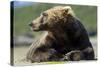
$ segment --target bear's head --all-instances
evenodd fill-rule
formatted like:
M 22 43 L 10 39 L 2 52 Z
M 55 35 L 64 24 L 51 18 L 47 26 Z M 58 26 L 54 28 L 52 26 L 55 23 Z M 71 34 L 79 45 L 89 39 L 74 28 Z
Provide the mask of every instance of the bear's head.
M 54 7 L 45 11 L 42 13 L 41 14 L 39 17 L 32 21 L 29 25 L 31 26 L 32 30 L 37 31 L 46 31 L 54 29 L 58 29 L 57 28 L 62 26 L 69 22 L 68 19 L 74 17 L 74 15 L 72 14 L 74 14 L 70 6 L 57 6 L 55 7 Z

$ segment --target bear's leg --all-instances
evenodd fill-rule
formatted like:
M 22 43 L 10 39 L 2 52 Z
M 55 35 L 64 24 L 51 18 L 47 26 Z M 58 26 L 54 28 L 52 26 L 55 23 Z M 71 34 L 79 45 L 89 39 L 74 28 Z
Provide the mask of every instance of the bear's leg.
M 57 51 L 51 48 L 50 48 L 45 51 L 40 51 L 42 50 L 35 51 L 35 52 L 31 58 L 30 59 L 29 58 L 30 62 L 34 63 L 32 62 L 40 62 L 53 61 L 59 61 L 60 59 L 61 56 L 62 58 L 62 54 L 58 54 Z
M 92 47 L 87 47 L 87 48 L 82 51 L 82 52 L 84 55 L 85 60 L 94 60 L 95 58 L 94 51 Z
M 92 47 L 87 47 L 87 48 L 81 51 L 79 50 L 75 50 L 71 51 L 66 54 L 65 55 L 63 59 L 64 60 L 73 61 L 86 60 L 94 60 L 94 52 Z
M 65 55 L 63 59 L 63 60 L 72 61 L 77 61 L 82 60 L 84 56 L 82 52 L 79 50 L 73 50 L 75 51 L 71 51 L 66 54 Z

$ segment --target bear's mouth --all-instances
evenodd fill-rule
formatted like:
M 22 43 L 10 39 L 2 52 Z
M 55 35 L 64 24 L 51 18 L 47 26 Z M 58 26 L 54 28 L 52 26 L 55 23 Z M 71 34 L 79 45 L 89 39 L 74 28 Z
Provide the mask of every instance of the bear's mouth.
M 32 27 L 31 26 L 31 30 L 34 31 L 40 31 L 38 28 Z

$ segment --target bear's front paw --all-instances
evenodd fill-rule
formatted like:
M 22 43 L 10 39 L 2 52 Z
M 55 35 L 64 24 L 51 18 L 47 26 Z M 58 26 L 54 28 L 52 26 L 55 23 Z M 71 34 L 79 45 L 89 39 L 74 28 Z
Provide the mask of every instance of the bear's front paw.
M 64 60 L 71 61 L 77 61 L 82 60 L 83 54 L 81 51 L 78 50 L 72 51 L 66 54 L 65 53 Z

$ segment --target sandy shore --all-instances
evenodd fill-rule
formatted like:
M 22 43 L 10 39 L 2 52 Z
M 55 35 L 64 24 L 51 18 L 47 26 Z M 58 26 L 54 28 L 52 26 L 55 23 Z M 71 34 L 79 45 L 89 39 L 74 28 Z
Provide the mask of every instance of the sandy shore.
M 25 61 L 25 59 L 24 59 L 26 54 L 29 47 L 27 46 L 22 46 L 20 47 L 15 47 L 14 50 L 14 65 L 30 65 L 34 64 L 35 65 L 36 64 L 37 66 L 37 63 L 30 63 Z M 91 38 L 91 42 L 93 46 L 95 52 L 95 56 L 97 59 L 97 38 Z M 41 64 L 47 64 L 45 63 L 38 63 Z M 51 62 L 50 64 L 52 64 Z

